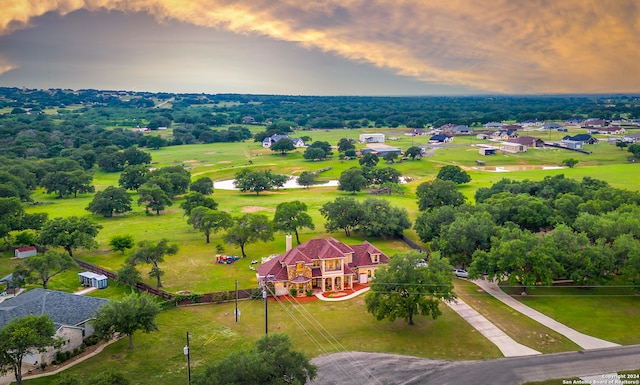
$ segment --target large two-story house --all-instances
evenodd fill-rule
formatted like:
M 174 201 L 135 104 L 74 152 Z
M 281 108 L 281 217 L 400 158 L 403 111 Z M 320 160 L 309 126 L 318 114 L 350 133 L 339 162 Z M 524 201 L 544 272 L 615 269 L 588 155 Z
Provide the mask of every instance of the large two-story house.
M 325 292 L 352 289 L 355 282 L 366 283 L 375 275 L 375 271 L 379 266 L 388 264 L 388 257 L 374 246 L 366 241 L 358 245 L 347 245 L 333 238 L 313 239 L 287 251 L 280 255 L 264 263 L 257 268 L 258 281 L 261 286 L 272 285 L 276 295 L 286 295 L 291 293 L 291 289 L 295 289 L 297 295 L 304 295 L 311 291 Z

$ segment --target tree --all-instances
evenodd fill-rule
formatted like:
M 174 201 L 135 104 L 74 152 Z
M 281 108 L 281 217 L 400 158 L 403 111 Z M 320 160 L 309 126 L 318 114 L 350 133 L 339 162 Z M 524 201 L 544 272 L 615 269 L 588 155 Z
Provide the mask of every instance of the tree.
M 180 206 L 184 211 L 184 215 L 189 215 L 192 209 L 199 206 L 206 207 L 212 210 L 217 210 L 218 204 L 210 197 L 206 196 L 199 192 L 192 192 L 184 196 L 185 200 Z
M 426 243 L 431 241 L 440 235 L 444 228 L 454 221 L 458 212 L 458 208 L 463 206 L 453 207 L 455 206 L 441 206 L 421 212 L 416 219 L 414 227 L 421 240 Z
M 125 263 L 120 269 L 116 271 L 117 281 L 121 283 L 130 286 L 132 289 L 132 293 L 137 283 L 143 281 L 140 273 L 135 266 L 128 263 Z
M 248 191 L 255 192 L 258 196 L 260 192 L 270 190 L 273 186 L 271 179 L 268 174 L 264 171 L 253 171 L 248 169 L 244 169 L 239 172 L 235 175 L 234 185 L 242 192 Z
M 47 193 L 56 193 L 59 198 L 72 194 L 77 198 L 77 193 L 93 192 L 94 188 L 91 183 L 93 176 L 81 170 L 76 170 L 71 172 L 59 171 L 50 172 L 42 179 L 41 184 L 45 189 Z
M 171 200 L 167 195 L 160 187 L 154 186 L 148 187 L 141 187 L 139 190 L 139 194 L 138 205 L 145 204 L 146 209 L 155 211 L 158 216 L 160 211 L 164 210 L 166 206 L 170 206 L 173 204 Z
M 388 265 L 378 268 L 370 286 L 370 290 L 365 297 L 365 303 L 368 312 L 373 314 L 377 320 L 388 319 L 393 322 L 396 318 L 401 318 L 407 321 L 410 325 L 414 325 L 414 316 L 419 315 L 430 316 L 435 320 L 441 313 L 438 307 L 440 300 L 450 301 L 454 299 L 452 267 L 446 258 L 441 258 L 438 253 L 432 253 L 427 267 L 420 266 L 420 262 L 424 262 L 424 256 L 416 251 L 391 256 Z
M 132 210 L 131 204 L 132 199 L 124 188 L 109 186 L 106 189 L 95 194 L 93 199 L 86 208 L 88 211 L 108 217 L 112 217 L 114 212 L 117 213 L 124 213 Z
M 448 180 L 452 181 L 456 184 L 462 184 L 470 182 L 471 178 L 467 172 L 463 170 L 458 166 L 454 165 L 444 165 L 439 171 L 437 175 L 437 179 L 444 180 Z
M 97 335 L 104 339 L 110 339 L 117 333 L 121 333 L 129 337 L 129 349 L 133 349 L 133 336 L 136 331 L 140 331 L 147 333 L 158 330 L 155 320 L 160 311 L 159 305 L 148 295 L 135 294 L 131 294 L 118 301 L 111 301 L 97 310 L 95 316 L 93 323 Z
M 295 233 L 297 244 L 300 244 L 298 229 L 305 227 L 313 230 L 315 227 L 310 216 L 307 212 L 307 207 L 305 203 L 296 200 L 291 202 L 284 202 L 277 205 L 273 222 L 274 230 L 290 233 Z
M 6 171 L 0 171 L 0 197 L 6 198 L 11 197 L 18 197 L 21 201 L 26 202 L 31 201 L 30 196 L 31 192 L 29 188 L 21 178 Z M 35 183 L 35 178 L 31 177 L 33 181 L 32 183 Z M 16 172 L 18 170 L 13 169 L 12 172 Z M 25 174 L 24 170 L 19 174 Z M 36 188 L 33 185 L 32 188 Z
M 24 230 L 28 229 L 39 230 L 47 218 L 47 214 L 45 213 L 26 214 L 18 197 L 11 197 L 9 198 L 0 198 L 0 238 L 4 240 L 5 244 L 9 245 L 12 232 Z
M 147 164 L 151 163 L 152 157 L 150 153 L 140 150 L 135 147 L 128 147 L 123 153 L 123 159 L 127 165 L 140 165 Z
M 162 287 L 161 276 L 165 273 L 159 268 L 159 263 L 164 262 L 165 255 L 175 255 L 178 251 L 178 246 L 175 244 L 169 244 L 168 239 L 163 239 L 155 243 L 147 240 L 139 242 L 137 247 L 132 254 L 128 261 L 132 266 L 141 263 L 151 264 L 152 266 L 149 276 L 156 279 L 158 288 Z
M 567 158 L 569 159 L 564 159 L 562 162 L 563 165 L 567 167 L 572 168 L 579 163 L 579 160 L 574 158 Z
M 44 289 L 47 289 L 48 282 L 53 277 L 63 272 L 78 266 L 72 257 L 66 254 L 50 250 L 43 254 L 37 254 L 25 259 L 21 268 L 16 275 L 23 275 L 26 282 L 35 283 L 42 285 Z
M 282 155 L 286 155 L 287 151 L 292 151 L 296 148 L 292 140 L 287 138 L 281 138 L 281 139 L 271 145 L 270 149 L 275 152 L 280 152 L 281 154 Z
M 494 195 L 487 199 L 479 206 L 483 208 L 492 215 L 495 221 L 499 225 L 503 225 L 508 222 L 513 222 L 523 228 L 536 232 L 552 224 L 553 216 L 553 211 L 548 200 L 526 194 L 513 194 L 506 192 L 502 192 Z
M 291 179 L 287 176 L 282 174 L 275 174 L 273 173 L 269 170 L 267 170 L 266 173 L 269 178 L 270 178 L 272 186 L 277 188 L 278 189 L 284 186 L 289 179 Z
M 23 317 L 15 318 L 5 325 L 0 331 L 0 374 L 5 374 L 9 372 L 13 372 L 18 385 L 22 385 L 22 365 L 23 357 L 28 354 L 45 351 L 48 346 L 60 346 L 60 342 L 55 336 L 55 331 L 54 324 L 47 315 L 27 315 Z
M 431 249 L 440 251 L 442 255 L 447 255 L 451 262 L 456 265 L 461 265 L 464 267 L 471 263 L 473 253 L 477 250 L 489 250 L 491 244 L 490 240 L 496 231 L 496 225 L 489 213 L 480 211 L 473 213 L 457 213 L 455 220 L 448 224 L 441 227 L 439 236 L 432 241 Z
M 115 251 L 120 251 L 123 255 L 126 250 L 134 247 L 134 239 L 132 235 L 126 234 L 128 235 L 116 235 L 111 238 L 109 242 L 111 249 Z
M 246 214 L 243 216 L 235 219 L 234 224 L 228 231 L 224 238 L 227 243 L 241 247 L 242 258 L 246 257 L 245 246 L 248 244 L 260 241 L 266 242 L 273 239 L 273 227 L 267 216 L 260 214 Z
M 640 144 L 636 143 L 634 143 L 628 147 L 627 151 L 633 154 L 634 157 L 639 158 L 640 158 Z
M 398 154 L 395 152 L 391 151 L 384 154 L 383 159 L 384 160 L 388 163 L 394 163 L 397 158 L 398 158 Z
M 129 165 L 131 166 L 126 166 L 120 175 L 118 185 L 129 190 L 138 190 L 147 180 L 148 167 L 145 165 Z
M 149 148 L 156 150 L 160 149 L 162 147 L 167 146 L 167 141 L 163 138 L 159 136 L 149 136 L 146 142 L 146 146 Z
M 413 160 L 414 160 L 419 156 L 422 154 L 422 150 L 420 147 L 416 146 L 410 146 L 405 152 L 405 156 L 409 157 Z
M 203 206 L 199 206 L 191 210 L 187 223 L 191 224 L 193 228 L 205 234 L 207 244 L 210 243 L 210 233 L 216 233 L 221 230 L 230 228 L 233 224 L 233 218 L 226 212 L 214 210 Z
M 363 216 L 359 222 L 359 231 L 366 237 L 380 237 L 384 238 L 397 237 L 401 237 L 404 230 L 412 227 L 408 217 L 408 213 L 406 209 L 391 206 L 387 200 L 376 198 L 368 198 L 361 204 L 361 208 Z
M 367 179 L 369 184 L 378 185 L 380 186 L 387 183 L 398 184 L 400 183 L 400 179 L 402 175 L 399 171 L 392 167 L 377 168 L 363 167 L 363 174 Z M 364 175 L 367 169 L 369 175 Z
M 555 274 L 562 269 L 553 256 L 552 250 L 547 247 L 537 247 L 541 245 L 540 237 L 527 230 L 521 230 L 516 225 L 500 228 L 498 235 L 492 238 L 490 251 L 477 250 L 474 254 L 470 269 L 470 277 L 477 277 L 484 273 L 489 280 L 498 280 L 506 276 L 509 284 L 514 285 L 532 286 L 537 284 L 550 285 Z
M 626 142 L 622 141 L 617 141 L 616 143 L 616 147 L 620 148 L 620 150 L 624 150 L 623 149 L 628 147 L 628 144 Z
M 249 351 L 242 351 L 236 352 L 221 360 L 216 365 L 207 365 L 202 373 L 195 374 L 193 383 L 197 385 L 228 385 L 251 384 L 274 385 L 290 384 L 303 385 L 317 376 L 317 368 L 302 353 L 291 350 L 292 345 L 288 337 L 284 334 L 275 333 L 266 335 L 256 342 L 256 348 Z
M 309 160 L 321 159 L 325 159 L 326 157 L 326 153 L 320 148 L 308 147 L 303 154 L 303 158 Z
M 355 194 L 362 189 L 367 187 L 368 183 L 366 178 L 364 177 L 361 169 L 354 167 L 341 173 L 339 180 L 338 190 L 349 192 Z
M 379 160 L 379 157 L 374 153 L 368 153 L 364 155 L 359 159 L 359 163 L 361 166 L 374 167 L 378 164 Z
M 62 247 L 68 252 L 69 256 L 73 257 L 73 250 L 79 248 L 91 249 L 97 247 L 97 243 L 95 238 L 102 226 L 93 222 L 87 218 L 83 218 L 72 216 L 64 218 L 56 218 L 45 222 L 39 234 L 38 242 L 43 245 L 47 246 Z
M 156 185 L 162 189 L 170 199 L 177 195 L 186 193 L 191 183 L 191 174 L 181 166 L 170 166 L 154 170 L 147 174 L 147 180 L 146 184 L 150 186 Z
M 432 208 L 449 205 L 454 206 L 458 206 L 464 204 L 465 198 L 463 194 L 456 190 L 456 186 L 454 182 L 440 179 L 436 179 L 431 181 L 420 184 L 417 189 L 416 194 L 418 198 L 418 202 L 419 210 L 422 211 Z
M 357 202 L 354 198 L 346 197 L 338 197 L 332 202 L 327 202 L 320 208 L 320 212 L 325 219 L 326 219 L 325 228 L 327 232 L 332 232 L 340 229 L 344 229 L 346 237 L 350 237 L 351 231 L 357 227 L 364 216 L 363 210 L 361 204 Z
M 315 173 L 307 171 L 302 171 L 297 179 L 297 183 L 302 186 L 304 186 L 308 188 L 314 184 L 315 183 L 316 175 Z
M 213 194 L 213 181 L 208 177 L 201 177 L 191 184 L 190 189 L 193 192 L 198 192 L 204 195 L 209 195 Z
M 104 151 L 98 155 L 97 160 L 98 166 L 106 172 L 115 172 L 122 171 L 126 163 L 123 153 L 118 151 L 117 147 L 111 146 L 112 147 L 110 150 Z
M 311 144 L 308 148 L 317 148 L 322 149 L 322 150 L 326 156 L 328 156 L 332 154 L 332 149 L 330 143 L 326 141 L 316 141 Z
M 346 152 L 344 151 L 355 149 L 354 140 L 352 139 L 345 138 L 341 138 L 338 143 L 337 146 L 339 152 Z

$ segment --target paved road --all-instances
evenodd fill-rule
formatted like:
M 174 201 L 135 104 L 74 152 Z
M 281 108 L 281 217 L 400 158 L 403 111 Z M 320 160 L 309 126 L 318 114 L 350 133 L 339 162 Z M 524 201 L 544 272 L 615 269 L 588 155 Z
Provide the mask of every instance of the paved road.
M 516 300 L 501 290 L 496 282 L 491 282 L 483 279 L 471 281 L 497 299 L 526 316 L 563 335 L 584 349 L 599 349 L 620 346 L 620 345 L 584 334 L 577 331 L 531 308 Z
M 562 353 L 479 361 L 446 361 L 425 359 L 396 355 L 371 353 L 351 352 L 339 353 L 315 358 L 311 361 L 318 366 L 318 376 L 310 385 L 329 385 L 350 383 L 356 385 L 519 385 L 526 382 L 541 381 L 551 379 L 565 379 L 584 376 L 593 376 L 625 370 L 635 370 L 640 368 L 640 345 L 588 350 L 578 352 Z

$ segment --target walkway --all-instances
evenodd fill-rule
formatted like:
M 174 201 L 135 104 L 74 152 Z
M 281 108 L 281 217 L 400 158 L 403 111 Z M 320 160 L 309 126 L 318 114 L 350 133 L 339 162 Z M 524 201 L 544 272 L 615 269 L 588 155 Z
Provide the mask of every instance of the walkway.
M 508 306 L 528 317 L 553 330 L 563 335 L 584 349 L 597 349 L 621 346 L 620 345 L 581 333 L 521 303 L 502 291 L 499 287 L 497 283 L 488 281 L 484 280 L 475 280 L 471 281 L 488 293 Z
M 472 326 L 493 343 L 497 346 L 505 357 L 512 357 L 533 355 L 542 354 L 537 351 L 519 343 L 514 340 L 467 304 L 459 299 L 445 303 L 463 318 Z
M 324 297 L 322 293 L 316 293 L 315 296 L 319 299 L 323 301 L 332 302 L 342 301 L 350 299 L 362 294 L 370 290 L 370 287 L 366 287 L 364 288 L 359 290 L 351 294 L 339 297 L 334 298 L 330 298 Z
M 96 287 L 90 287 L 74 292 L 75 295 L 85 295 L 94 291 L 98 290 L 98 288 Z

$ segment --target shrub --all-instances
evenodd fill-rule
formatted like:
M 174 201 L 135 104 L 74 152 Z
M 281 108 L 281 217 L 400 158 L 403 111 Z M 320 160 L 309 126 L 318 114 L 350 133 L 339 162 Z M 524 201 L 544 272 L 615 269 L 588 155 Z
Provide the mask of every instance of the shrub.
M 262 299 L 262 295 L 263 289 L 259 287 L 255 287 L 257 288 L 253 288 L 251 294 L 251 299 Z

